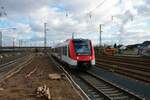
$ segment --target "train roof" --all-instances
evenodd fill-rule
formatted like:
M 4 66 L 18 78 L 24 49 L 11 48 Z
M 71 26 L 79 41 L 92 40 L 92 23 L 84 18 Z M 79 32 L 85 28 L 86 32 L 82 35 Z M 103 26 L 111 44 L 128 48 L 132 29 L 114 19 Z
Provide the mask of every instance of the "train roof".
M 88 39 L 84 39 L 81 38 L 77 39 L 71 39 L 74 40 L 90 40 Z
M 55 48 L 65 46 L 68 44 L 69 44 L 70 41 L 74 41 L 75 40 L 75 41 L 80 40 L 88 40 L 90 39 L 77 38 L 76 39 L 68 39 L 63 42 L 58 44 L 53 47 Z

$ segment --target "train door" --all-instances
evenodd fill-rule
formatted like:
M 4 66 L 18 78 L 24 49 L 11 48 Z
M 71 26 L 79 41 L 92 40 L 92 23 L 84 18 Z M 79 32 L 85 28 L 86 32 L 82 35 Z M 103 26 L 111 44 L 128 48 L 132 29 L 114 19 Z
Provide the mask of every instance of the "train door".
M 60 59 L 62 60 L 63 51 L 63 47 L 60 47 Z

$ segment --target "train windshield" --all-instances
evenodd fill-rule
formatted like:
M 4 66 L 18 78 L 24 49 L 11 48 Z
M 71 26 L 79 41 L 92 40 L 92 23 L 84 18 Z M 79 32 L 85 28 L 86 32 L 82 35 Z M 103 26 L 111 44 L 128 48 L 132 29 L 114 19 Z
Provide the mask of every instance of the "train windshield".
M 79 55 L 91 55 L 90 42 L 89 40 L 74 40 L 75 50 L 76 54 Z

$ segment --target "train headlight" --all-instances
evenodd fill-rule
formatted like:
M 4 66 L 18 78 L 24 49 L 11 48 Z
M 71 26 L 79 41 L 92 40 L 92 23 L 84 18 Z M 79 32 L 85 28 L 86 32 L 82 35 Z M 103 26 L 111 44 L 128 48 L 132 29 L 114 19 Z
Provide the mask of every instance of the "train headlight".
M 79 58 L 80 57 L 77 57 L 77 61 Z
M 92 57 L 90 55 L 89 59 L 91 60 Z

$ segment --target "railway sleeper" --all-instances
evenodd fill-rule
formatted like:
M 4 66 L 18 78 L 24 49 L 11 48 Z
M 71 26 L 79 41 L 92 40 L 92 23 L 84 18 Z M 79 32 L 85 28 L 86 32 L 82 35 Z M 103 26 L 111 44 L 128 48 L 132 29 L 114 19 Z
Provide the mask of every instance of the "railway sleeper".
M 92 83 L 96 86 L 106 86 L 108 85 L 102 82 L 98 82 L 100 83 Z
M 115 97 L 112 97 L 113 100 L 129 100 L 131 99 L 127 96 L 119 96 Z
M 99 86 L 104 87 L 108 87 L 108 85 L 103 83 L 102 82 L 93 80 L 94 81 L 90 80 L 86 80 L 88 81 L 94 85 L 94 86 L 99 87 Z
M 96 93 L 95 93 L 92 95 L 96 98 L 99 98 L 101 96 L 99 95 Z
M 123 74 L 127 76 L 135 79 L 144 81 L 145 82 L 150 82 L 149 78 L 144 77 L 139 75 L 134 74 L 121 71 L 115 71 L 121 74 Z
M 102 91 L 116 91 L 116 89 L 112 88 L 102 88 L 104 89 L 100 88 Z
M 99 88 L 105 89 L 109 89 L 112 88 L 107 85 L 96 85 L 92 84 L 95 86 Z
M 94 98 L 96 98 L 93 100 L 97 99 L 100 100 L 104 100 L 104 98 L 100 95 L 96 93 L 98 92 L 93 92 L 95 91 L 91 92 L 92 93 Z
M 150 74 L 148 72 L 144 72 L 139 70 L 133 69 L 122 67 L 115 67 L 111 65 L 103 63 L 98 63 L 98 65 L 101 65 L 106 66 L 113 69 L 114 70 L 119 70 L 128 71 L 128 72 L 140 75 L 147 77 L 150 77 Z
M 91 81 L 93 80 L 89 80 L 90 82 L 96 86 L 109 86 L 103 82 L 100 81 L 96 79 L 96 82 L 95 80 Z
M 124 58 L 116 57 L 118 58 L 114 57 L 116 58 L 112 57 L 101 57 L 103 58 L 96 57 L 96 59 L 107 59 L 115 61 L 123 62 L 132 63 L 137 63 L 143 65 L 149 65 L 150 63 L 149 64 L 149 59 L 145 60 L 147 59 L 140 59 L 138 58 L 139 59 L 133 58 L 135 59 L 131 58 L 133 59 L 129 58 L 130 59 L 126 58 Z
M 96 94 L 92 95 L 95 97 L 93 98 L 102 98 L 100 95 Z
M 112 93 L 108 95 L 112 97 L 117 96 L 123 96 L 124 94 L 120 92 L 121 93 Z
M 93 92 L 93 90 L 92 89 L 88 89 L 89 92 Z
M 100 86 L 95 86 L 101 89 L 107 89 L 111 88 L 107 86 L 109 85 L 98 85 Z
M 94 91 L 90 92 L 94 95 L 97 95 L 98 93 Z
M 136 74 L 134 74 L 131 72 L 125 70 L 119 69 L 113 69 L 112 67 L 106 66 L 108 67 L 100 67 L 106 69 L 107 70 L 111 70 L 108 68 L 112 68 L 115 72 L 121 72 L 122 70 L 123 74 L 125 72 L 131 73 L 133 74 L 129 76 L 133 76 L 134 75 L 135 76 L 144 78 L 144 79 L 148 77 L 146 77 L 140 74 L 138 74 L 134 72 Z M 146 79 L 146 80 L 147 80 L 148 79 Z
M 113 100 L 129 100 L 130 97 L 125 95 L 121 92 L 117 91 L 113 92 L 115 91 L 103 91 L 104 94 L 106 94 L 111 98 L 113 98 Z
M 150 70 L 150 68 L 148 66 L 150 65 L 143 66 L 145 65 L 138 65 L 124 62 L 113 61 L 101 60 L 97 60 L 102 63 L 103 61 L 103 63 L 112 64 L 112 63 L 117 66 L 125 66 L 130 69 L 135 69 L 140 70 L 146 72 L 144 71 L 149 72 Z
M 119 91 L 118 90 L 112 91 L 106 90 L 102 90 L 104 93 L 109 94 L 115 93 L 119 93 Z
M 95 98 L 97 99 L 93 99 L 96 100 L 106 100 L 102 98 Z
M 92 93 L 94 96 L 94 97 L 98 98 L 96 97 L 100 97 L 100 95 L 98 93 L 91 89 L 88 89 L 88 92 Z
M 147 77 L 150 77 L 150 74 L 147 72 L 145 72 L 133 69 L 122 67 L 115 67 L 111 65 L 107 64 L 100 62 L 102 63 L 96 63 L 97 65 L 101 65 L 106 66 L 112 69 L 113 70 L 121 70 L 126 71 L 140 75 Z

